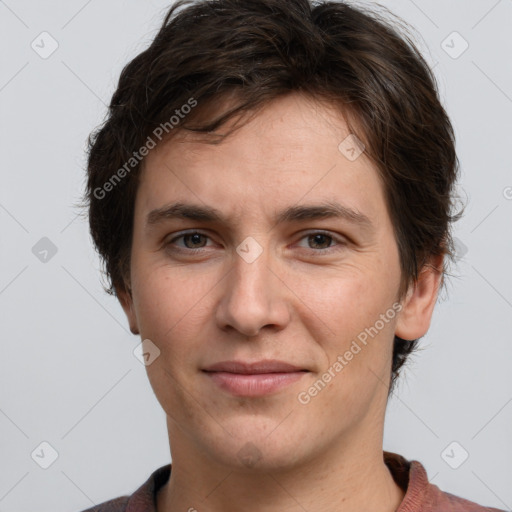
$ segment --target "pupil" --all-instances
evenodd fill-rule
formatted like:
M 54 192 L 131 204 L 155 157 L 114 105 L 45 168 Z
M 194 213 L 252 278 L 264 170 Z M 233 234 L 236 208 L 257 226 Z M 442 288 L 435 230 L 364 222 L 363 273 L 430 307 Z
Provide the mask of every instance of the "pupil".
M 315 245 L 316 244 L 323 245 L 321 241 L 322 239 L 327 240 L 328 237 L 326 235 L 320 234 L 316 234 L 318 235 L 313 235 Z
M 195 233 L 197 234 L 188 235 L 192 240 L 192 244 L 195 245 L 200 243 L 200 237 L 203 235 Z

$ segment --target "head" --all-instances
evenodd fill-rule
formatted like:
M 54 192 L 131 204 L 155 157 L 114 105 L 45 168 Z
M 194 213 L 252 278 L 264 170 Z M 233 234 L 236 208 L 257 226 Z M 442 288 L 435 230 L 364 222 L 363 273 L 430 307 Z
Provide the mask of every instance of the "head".
M 452 249 L 450 225 L 460 214 L 453 214 L 453 189 L 458 170 L 452 127 L 438 96 L 435 79 L 411 39 L 383 17 L 343 3 L 300 0 L 219 0 L 180 2 L 170 10 L 152 44 L 124 68 L 105 123 L 90 138 L 87 196 L 92 237 L 105 265 L 109 292 L 117 295 L 127 315 L 132 331 L 153 342 L 161 354 L 147 369 L 154 391 L 177 431 L 187 426 L 204 447 L 228 434 L 244 441 L 258 433 L 267 439 L 270 453 L 290 454 L 282 437 L 274 436 L 278 452 L 266 435 L 285 409 L 295 410 L 292 431 L 300 437 L 304 432 L 329 431 L 333 440 L 342 431 L 348 436 L 373 416 L 380 418 L 403 364 L 427 329 Z M 300 380 L 270 397 L 234 396 L 217 388 L 203 370 L 217 361 L 278 359 L 299 365 L 304 372 Z M 327 413 L 351 411 L 329 428 Z M 342 216 L 333 216 L 332 205 L 341 205 Z M 334 368 L 340 354 L 348 364 Z M 320 378 L 326 385 L 309 392 Z M 290 451 L 296 437 L 288 435 Z

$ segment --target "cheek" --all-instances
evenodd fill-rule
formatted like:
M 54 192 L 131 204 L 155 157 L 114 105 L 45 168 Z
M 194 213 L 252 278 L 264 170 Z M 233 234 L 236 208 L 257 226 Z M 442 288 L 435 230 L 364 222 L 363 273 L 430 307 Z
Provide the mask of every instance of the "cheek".
M 149 266 L 143 267 L 149 269 L 133 278 L 134 303 L 142 339 L 150 339 L 160 350 L 159 357 L 151 364 L 146 367 L 148 378 L 158 400 L 164 410 L 178 425 L 185 425 L 191 422 L 199 424 L 205 420 L 201 411 L 196 410 L 196 402 L 191 398 L 194 394 L 190 378 L 196 370 L 196 357 L 199 352 L 199 346 L 193 346 L 200 342 L 205 312 L 201 299 L 207 294 L 208 289 L 204 280 L 185 278 L 183 272 L 164 266 Z
M 311 384 L 321 390 L 323 386 L 318 380 L 325 382 L 325 387 L 315 398 L 317 415 L 332 416 L 332 424 L 344 425 L 362 418 L 373 400 L 383 400 L 390 373 L 393 341 L 396 317 L 391 294 L 377 289 L 373 283 L 367 283 L 359 280 L 354 282 L 340 282 L 338 287 L 329 289 L 331 300 L 325 299 L 325 314 L 328 318 L 330 327 L 336 333 L 321 339 L 317 337 L 316 342 L 321 345 L 325 354 L 324 365 Z
M 141 335 L 149 338 L 153 337 L 162 341 L 172 336 L 178 331 L 183 335 L 183 329 L 194 326 L 198 317 L 202 311 L 202 300 L 211 288 L 208 277 L 199 278 L 191 273 L 164 265 L 154 265 L 146 263 L 138 267 L 142 270 L 140 274 L 134 276 L 134 303 L 137 314 Z
M 318 279 L 312 274 L 302 275 L 290 280 L 290 286 L 301 300 L 299 304 L 302 318 L 310 318 L 312 330 L 314 321 L 318 324 L 324 324 L 324 330 L 329 331 L 329 338 L 339 342 L 357 334 L 364 328 L 374 324 L 376 320 L 392 306 L 395 290 L 398 283 L 393 274 L 389 272 L 383 274 L 377 267 L 371 268 L 367 266 L 346 266 L 338 268 Z
M 395 288 L 398 284 L 396 275 L 392 273 L 378 276 L 379 272 L 371 272 L 367 269 L 353 269 L 338 273 L 338 277 L 326 280 L 318 287 L 311 286 L 312 282 L 307 279 L 301 281 L 301 296 L 309 297 L 302 309 L 302 320 L 313 338 L 321 347 L 325 354 L 322 373 L 330 371 L 335 377 L 330 378 L 328 386 L 342 394 L 332 399 L 351 403 L 356 395 L 360 398 L 378 384 L 379 378 L 386 379 L 391 356 L 397 314 L 394 305 Z M 343 369 L 339 365 L 334 366 L 341 356 Z M 325 331 L 325 336 L 318 335 Z

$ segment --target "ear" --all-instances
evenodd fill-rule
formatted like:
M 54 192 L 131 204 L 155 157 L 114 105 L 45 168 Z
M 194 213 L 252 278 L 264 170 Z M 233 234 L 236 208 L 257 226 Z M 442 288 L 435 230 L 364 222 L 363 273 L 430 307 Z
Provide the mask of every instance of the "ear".
M 405 340 L 414 340 L 420 338 L 426 334 L 430 326 L 431 319 L 436 302 L 441 281 L 443 268 L 444 255 L 442 255 L 432 257 L 427 264 L 424 265 L 419 274 L 417 282 L 411 284 L 405 298 L 402 302 L 403 309 L 401 310 L 396 324 L 395 335 Z
M 137 319 L 134 311 L 132 294 L 130 289 L 126 287 L 121 288 L 115 287 L 116 294 L 123 309 L 127 317 L 129 323 L 130 331 L 134 334 L 140 334 L 138 327 Z

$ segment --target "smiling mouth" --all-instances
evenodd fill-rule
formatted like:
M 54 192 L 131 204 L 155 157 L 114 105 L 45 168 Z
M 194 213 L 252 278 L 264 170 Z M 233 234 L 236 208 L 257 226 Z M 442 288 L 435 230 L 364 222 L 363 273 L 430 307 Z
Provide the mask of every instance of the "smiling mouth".
M 284 388 L 301 379 L 309 371 L 282 361 L 270 360 L 264 360 L 253 363 L 249 363 L 237 361 L 226 361 L 214 364 L 202 370 L 219 388 L 235 396 L 256 397 L 274 393 Z

